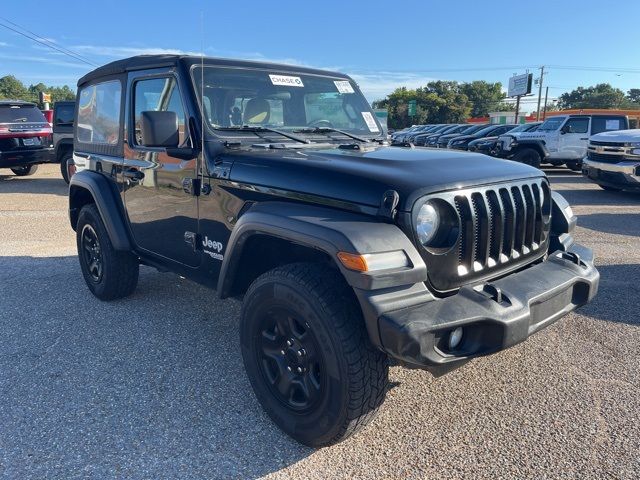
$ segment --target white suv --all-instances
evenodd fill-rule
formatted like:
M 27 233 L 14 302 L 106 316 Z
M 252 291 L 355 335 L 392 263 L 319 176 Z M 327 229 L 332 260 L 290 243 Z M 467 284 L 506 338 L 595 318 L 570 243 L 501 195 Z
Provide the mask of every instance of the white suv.
M 584 175 L 592 180 L 606 190 L 619 191 L 624 189 L 635 190 L 640 190 L 640 129 L 600 133 L 593 136 L 589 142 L 587 156 L 583 162 L 582 171 Z
M 573 170 L 580 170 L 583 159 L 586 155 L 589 136 L 607 131 L 622 130 L 628 128 L 628 120 L 626 116 L 618 115 L 578 115 L 573 114 L 569 115 L 558 115 L 549 118 L 533 132 L 508 133 L 498 138 L 503 155 L 508 158 L 515 157 L 519 150 L 536 150 L 540 156 L 542 163 L 549 163 L 555 165 L 565 164 Z

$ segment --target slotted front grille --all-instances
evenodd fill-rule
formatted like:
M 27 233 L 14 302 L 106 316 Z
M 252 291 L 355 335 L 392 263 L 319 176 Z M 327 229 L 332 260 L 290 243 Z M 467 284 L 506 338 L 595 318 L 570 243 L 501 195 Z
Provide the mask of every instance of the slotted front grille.
M 428 197 L 449 203 L 459 218 L 459 229 L 456 242 L 443 248 L 426 248 L 425 259 L 431 283 L 438 289 L 448 290 L 479 279 L 496 275 L 503 271 L 528 263 L 542 256 L 546 250 L 550 225 L 551 203 L 549 186 L 544 178 L 529 181 L 495 185 L 477 189 L 461 190 Z

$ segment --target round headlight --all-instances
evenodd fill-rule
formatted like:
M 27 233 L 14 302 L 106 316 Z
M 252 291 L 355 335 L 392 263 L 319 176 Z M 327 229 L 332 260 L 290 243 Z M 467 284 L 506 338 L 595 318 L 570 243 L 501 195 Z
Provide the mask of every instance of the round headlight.
M 418 238 L 421 244 L 426 246 L 435 237 L 440 221 L 440 217 L 438 212 L 434 206 L 427 202 L 420 209 L 417 216 L 416 225 L 416 230 Z

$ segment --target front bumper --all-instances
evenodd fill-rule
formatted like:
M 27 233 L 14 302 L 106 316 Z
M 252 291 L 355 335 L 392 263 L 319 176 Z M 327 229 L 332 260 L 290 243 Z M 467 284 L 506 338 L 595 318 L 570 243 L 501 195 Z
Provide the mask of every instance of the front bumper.
M 55 160 L 55 155 L 53 147 L 42 147 L 44 148 L 28 149 L 20 149 L 0 151 L 0 168 L 7 168 L 16 167 L 33 164 L 47 163 Z
M 568 252 L 555 252 L 546 261 L 500 279 L 483 285 L 462 287 L 456 295 L 384 313 L 378 317 L 378 328 L 383 350 L 406 366 L 426 369 L 438 376 L 463 364 L 470 359 L 499 351 L 520 343 L 539 330 L 551 324 L 572 310 L 591 301 L 598 289 L 599 274 L 593 264 L 593 256 L 590 249 L 574 244 Z M 463 327 L 463 336 L 460 345 L 453 350 L 448 349 L 449 334 L 457 327 Z
M 618 163 L 611 163 L 599 162 L 587 159 L 583 159 L 582 168 L 583 175 L 599 184 L 620 188 L 629 189 L 640 189 L 640 161 L 625 160 Z

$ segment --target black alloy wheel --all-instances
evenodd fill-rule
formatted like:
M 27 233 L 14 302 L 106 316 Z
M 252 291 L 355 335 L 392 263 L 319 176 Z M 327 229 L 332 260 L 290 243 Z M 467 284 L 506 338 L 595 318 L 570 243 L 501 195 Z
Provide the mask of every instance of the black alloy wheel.
M 261 321 L 261 335 L 256 338 L 256 350 L 261 353 L 256 358 L 260 370 L 273 395 L 285 406 L 293 411 L 300 413 L 313 409 L 321 399 L 325 382 L 318 344 L 313 331 L 307 323 L 298 319 L 295 314 L 284 307 L 271 309 L 265 312 Z
M 93 282 L 98 283 L 102 280 L 104 260 L 98 237 L 94 229 L 90 224 L 85 224 L 81 233 L 81 243 L 82 249 L 81 254 L 83 255 L 85 264 L 90 277 Z

